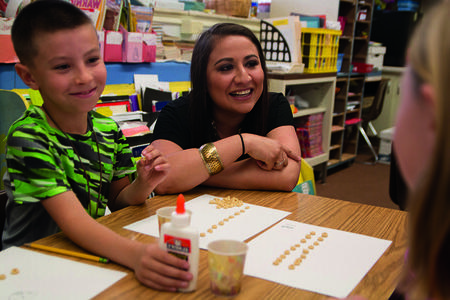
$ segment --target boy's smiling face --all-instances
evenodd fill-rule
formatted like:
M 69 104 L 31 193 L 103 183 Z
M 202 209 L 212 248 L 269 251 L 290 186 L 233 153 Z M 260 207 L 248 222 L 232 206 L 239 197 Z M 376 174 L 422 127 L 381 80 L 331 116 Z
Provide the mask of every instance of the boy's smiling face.
M 106 69 L 100 54 L 99 44 L 95 29 L 88 23 L 75 29 L 62 30 L 52 33 L 40 34 L 35 43 L 38 53 L 33 62 L 33 66 L 27 67 L 30 74 L 30 82 L 26 83 L 32 88 L 39 90 L 44 100 L 46 107 L 61 113 L 83 114 L 93 109 L 98 101 L 106 82 Z

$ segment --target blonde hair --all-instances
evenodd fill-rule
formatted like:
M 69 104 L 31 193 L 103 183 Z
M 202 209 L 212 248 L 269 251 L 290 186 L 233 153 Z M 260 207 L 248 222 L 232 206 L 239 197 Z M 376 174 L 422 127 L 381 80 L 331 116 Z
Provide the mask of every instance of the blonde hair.
M 424 83 L 431 84 L 435 96 L 436 126 L 436 143 L 429 168 L 422 181 L 421 185 L 415 188 L 409 199 L 409 211 L 410 215 L 409 230 L 410 238 L 409 242 L 408 269 L 413 272 L 412 281 L 404 288 L 410 299 L 450 299 L 450 122 L 446 121 L 450 113 L 450 1 L 443 1 L 429 10 L 416 29 L 409 46 L 409 64 L 416 75 L 419 84 Z

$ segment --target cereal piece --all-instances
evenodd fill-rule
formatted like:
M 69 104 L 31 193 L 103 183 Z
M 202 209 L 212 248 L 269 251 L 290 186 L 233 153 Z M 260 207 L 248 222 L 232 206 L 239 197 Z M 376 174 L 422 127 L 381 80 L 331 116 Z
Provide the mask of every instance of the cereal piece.
M 200 232 L 200 237 L 205 237 L 206 235 L 203 231 L 201 234 Z
M 19 274 L 19 269 L 17 268 L 13 268 L 10 273 L 12 274 L 10 275 L 15 275 Z
M 5 280 L 6 279 L 6 275 L 4 274 L 0 274 L 0 280 Z
M 328 237 L 328 235 L 325 231 L 323 234 L 322 232 L 322 237 L 325 237 L 323 238 Z
M 306 243 L 306 240 L 305 239 L 301 239 L 300 243 L 301 242 L 302 243 Z
M 212 229 L 217 229 L 217 225 L 213 224 L 215 225 L 212 225 Z
M 224 226 L 224 222 L 223 221 L 219 221 L 219 223 L 218 224 L 222 226 L 223 224 Z
M 241 212 L 235 212 L 234 215 L 238 216 L 240 213 Z
M 234 217 L 235 216 L 231 215 L 230 214 L 229 219 L 233 219 Z
M 280 261 L 278 259 L 274 261 L 273 264 L 273 265 L 277 265 L 275 266 L 279 265 Z
M 250 209 L 250 207 L 248 206 L 246 206 L 245 209 Z
M 313 236 L 316 234 L 315 231 L 311 231 L 310 234 Z
M 228 222 L 230 220 L 228 218 L 224 218 L 224 220 L 222 221 Z
M 296 247 L 295 246 L 291 246 L 290 249 L 291 251 L 295 251 L 296 249 Z
M 290 264 L 288 268 L 291 270 L 295 269 L 295 265 L 291 264 L 291 266 Z
M 312 244 L 314 244 L 314 246 L 318 246 L 320 244 L 316 241 Z
M 290 251 L 289 250 L 285 250 L 284 253 L 285 255 L 289 255 L 290 253 Z
M 314 249 L 314 246 L 313 245 L 309 245 L 308 248 L 312 250 Z
M 305 237 L 307 238 L 305 239 L 311 239 L 311 235 L 309 234 L 308 233 Z
M 280 257 L 280 259 L 283 259 L 287 257 L 283 254 L 281 254 Z
M 208 233 L 212 233 L 214 231 L 212 229 L 208 229 L 207 231 Z
M 301 258 L 297 258 L 294 262 L 294 264 L 298 266 L 298 264 L 299 266 L 302 261 L 302 259 Z
M 304 254 L 303 253 L 300 257 L 303 259 L 306 259 L 306 255 Z
M 243 209 L 241 209 L 240 212 L 243 213 L 246 211 Z
M 296 245 L 295 243 L 295 247 L 299 248 L 300 246 L 301 245 L 297 243 Z
M 309 250 L 308 249 L 304 249 L 303 252 L 304 254 L 308 254 L 309 252 Z
M 316 240 L 320 241 L 320 242 L 324 240 L 322 237 L 318 237 L 318 239 Z

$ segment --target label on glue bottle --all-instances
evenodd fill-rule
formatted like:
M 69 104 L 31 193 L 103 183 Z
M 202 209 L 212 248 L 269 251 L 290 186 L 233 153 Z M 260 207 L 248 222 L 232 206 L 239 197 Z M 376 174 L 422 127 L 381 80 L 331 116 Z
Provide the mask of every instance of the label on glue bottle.
M 186 292 L 190 292 L 196 289 L 198 273 L 199 255 L 199 234 L 197 230 L 190 225 L 190 221 L 191 215 L 185 211 L 184 202 L 184 197 L 180 194 L 177 200 L 177 207 L 171 218 L 171 221 L 162 225 L 161 230 L 161 235 L 159 241 L 160 247 L 169 253 L 181 259 L 186 260 L 189 264 L 189 272 L 194 276 L 186 289 L 179 289 L 179 291 Z
M 191 240 L 173 236 L 166 234 L 162 237 L 164 238 L 164 243 L 168 252 L 173 255 L 182 259 L 188 261 L 189 255 L 192 251 L 191 250 Z

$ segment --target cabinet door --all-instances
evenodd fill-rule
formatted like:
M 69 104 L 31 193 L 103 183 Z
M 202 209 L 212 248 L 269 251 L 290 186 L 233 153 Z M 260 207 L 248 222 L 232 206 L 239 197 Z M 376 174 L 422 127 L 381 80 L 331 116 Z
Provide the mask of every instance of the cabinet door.
M 380 132 L 385 129 L 395 126 L 396 117 L 398 109 L 400 102 L 400 85 L 402 73 L 401 69 L 404 69 L 399 67 L 397 72 L 387 72 L 383 71 L 382 78 L 389 78 L 390 82 L 386 92 L 384 105 L 381 113 L 379 117 L 375 120 L 372 123 L 376 130 Z

